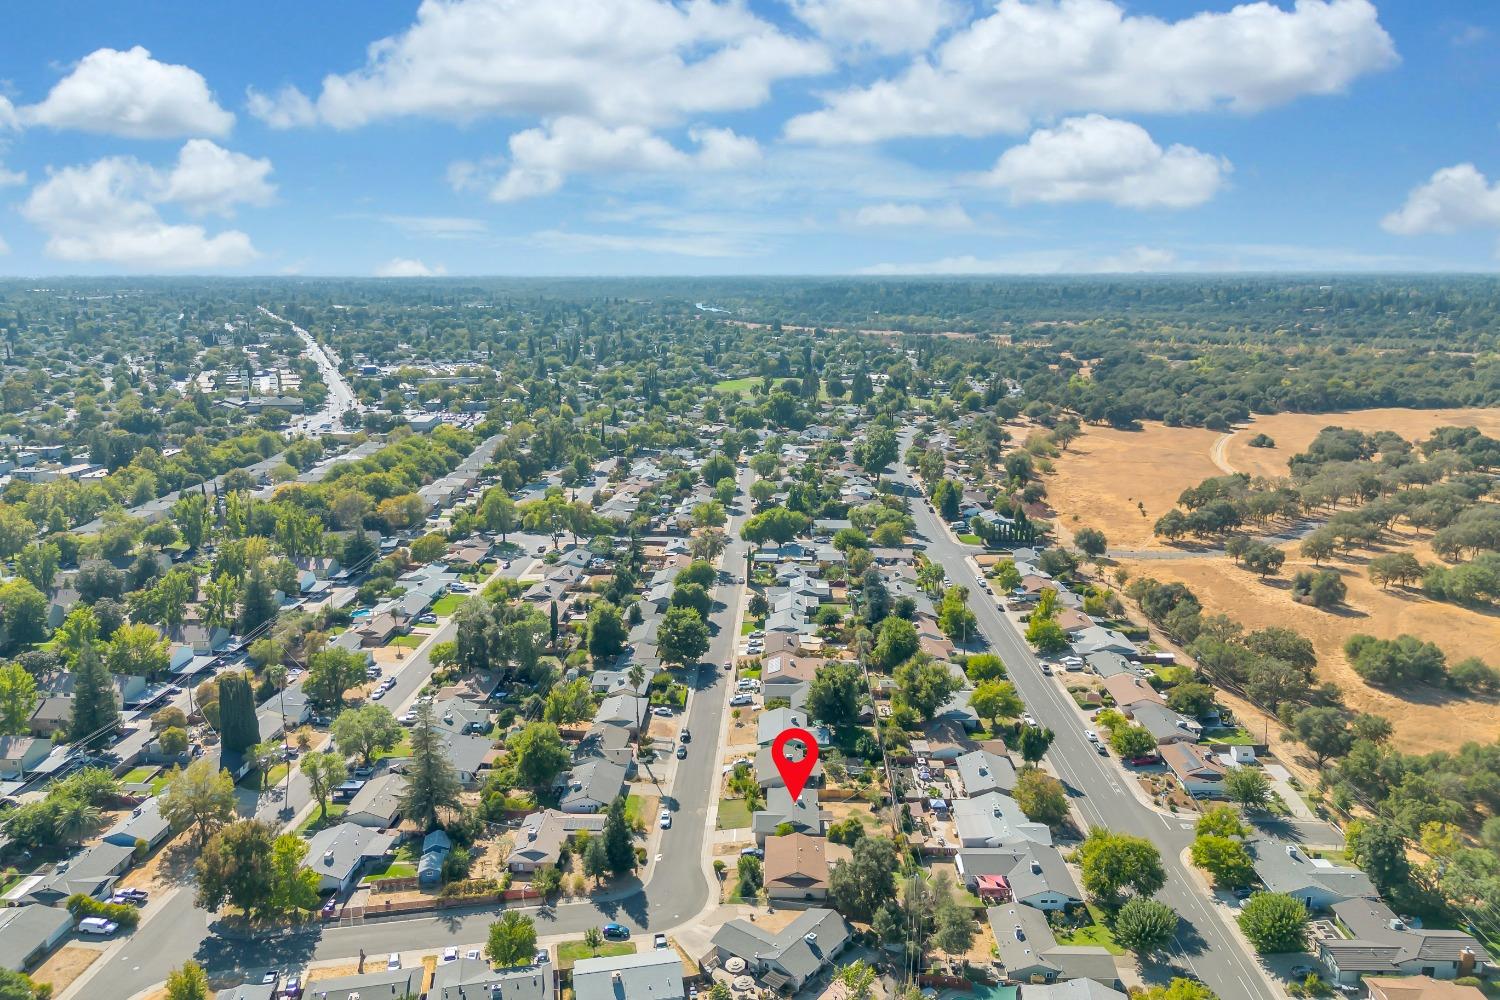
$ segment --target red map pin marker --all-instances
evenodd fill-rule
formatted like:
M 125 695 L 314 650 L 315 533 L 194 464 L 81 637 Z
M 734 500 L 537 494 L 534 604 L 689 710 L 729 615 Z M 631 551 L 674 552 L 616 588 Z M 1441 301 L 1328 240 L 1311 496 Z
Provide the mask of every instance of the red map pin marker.
M 809 777 L 818 760 L 817 742 L 810 732 L 800 728 L 788 728 L 777 735 L 772 744 L 772 759 L 793 800 L 799 799 Z M 801 760 L 788 760 L 785 751 L 786 743 L 797 740 L 805 749 Z

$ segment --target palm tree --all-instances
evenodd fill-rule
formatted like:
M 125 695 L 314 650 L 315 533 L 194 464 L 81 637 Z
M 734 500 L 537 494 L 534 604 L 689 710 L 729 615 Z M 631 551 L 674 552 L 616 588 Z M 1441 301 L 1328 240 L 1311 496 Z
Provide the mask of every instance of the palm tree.
M 643 665 L 638 661 L 633 661 L 629 667 L 628 676 L 633 692 L 637 695 L 637 720 L 638 742 L 643 744 L 642 700 L 645 696 L 641 693 L 641 686 L 645 679 L 645 673 Z
M 100 810 L 86 801 L 69 796 L 63 798 L 56 808 L 54 832 L 60 841 L 79 844 L 98 827 L 101 817 Z
M 583 940 L 586 946 L 590 948 L 594 956 L 597 956 L 603 942 L 602 932 L 596 927 L 588 927 L 584 933 Z

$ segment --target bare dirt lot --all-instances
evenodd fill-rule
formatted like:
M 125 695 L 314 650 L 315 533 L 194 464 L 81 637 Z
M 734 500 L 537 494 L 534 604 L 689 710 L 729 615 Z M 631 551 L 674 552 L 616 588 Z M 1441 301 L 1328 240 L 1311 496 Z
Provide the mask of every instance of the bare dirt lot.
M 1125 431 L 1090 425 L 1055 462 L 1057 472 L 1047 480 L 1048 500 L 1058 513 L 1057 525 L 1068 536 L 1079 527 L 1096 527 L 1104 532 L 1112 549 L 1168 548 L 1151 533 L 1154 522 L 1174 505 L 1181 491 L 1221 472 L 1209 455 L 1220 433 L 1198 428 L 1173 428 L 1150 423 L 1140 431 Z
M 1475 655 L 1493 664 L 1500 660 L 1500 615 L 1429 600 L 1418 592 L 1396 588 L 1384 591 L 1367 581 L 1364 556 L 1323 564 L 1340 571 L 1349 590 L 1345 609 L 1324 612 L 1292 601 L 1287 584 L 1298 570 L 1312 566 L 1286 545 L 1288 559 L 1279 576 L 1263 581 L 1225 558 L 1125 562 L 1133 577 L 1151 576 L 1164 582 L 1181 582 L 1189 586 L 1210 613 L 1227 613 L 1249 629 L 1278 625 L 1292 628 L 1311 639 L 1318 654 L 1318 675 L 1343 687 L 1349 707 L 1382 715 L 1395 725 L 1397 744 L 1411 752 L 1454 748 L 1469 740 L 1491 742 L 1500 728 L 1500 703 L 1451 696 L 1450 692 L 1420 688 L 1404 697 L 1366 685 L 1351 669 L 1341 649 L 1345 638 L 1358 632 L 1389 639 L 1405 632 L 1437 643 L 1451 663 Z M 1387 546 L 1387 551 L 1409 550 L 1425 563 L 1435 561 L 1429 547 L 1409 532 L 1396 533 L 1403 544 Z
M 1419 410 L 1400 408 L 1386 408 L 1361 411 L 1314 414 L 1285 413 L 1258 417 L 1232 435 L 1224 449 L 1223 456 L 1230 468 L 1257 476 L 1282 476 L 1287 474 L 1289 458 L 1306 447 L 1323 427 L 1336 426 L 1369 432 L 1389 430 L 1412 442 L 1429 436 L 1433 429 L 1443 426 L 1474 426 L 1490 436 L 1500 436 L 1500 408 L 1480 408 Z M 1253 448 L 1247 443 L 1256 433 L 1265 433 L 1275 440 L 1274 449 Z
M 60 994 L 102 956 L 104 947 L 78 944 L 64 944 L 43 962 L 41 966 L 30 975 L 36 983 L 45 983 L 52 986 L 55 994 Z

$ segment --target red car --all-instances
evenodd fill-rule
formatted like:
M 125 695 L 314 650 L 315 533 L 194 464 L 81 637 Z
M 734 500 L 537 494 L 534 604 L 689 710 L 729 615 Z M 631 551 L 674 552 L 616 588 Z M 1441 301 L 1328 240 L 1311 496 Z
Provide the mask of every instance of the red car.
M 1126 759 L 1128 764 L 1136 766 L 1147 766 L 1161 763 L 1160 756 L 1153 754 L 1147 754 Z

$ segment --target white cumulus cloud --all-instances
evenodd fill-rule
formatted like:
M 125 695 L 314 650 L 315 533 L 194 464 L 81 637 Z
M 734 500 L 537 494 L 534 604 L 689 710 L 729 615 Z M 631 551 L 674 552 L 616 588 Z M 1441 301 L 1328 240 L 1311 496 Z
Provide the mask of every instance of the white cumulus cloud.
M 19 110 L 23 123 L 140 139 L 155 139 L 191 136 L 222 136 L 231 130 L 235 116 L 217 104 L 203 76 L 188 66 L 157 62 L 145 48 L 137 46 L 125 51 L 102 47 L 82 59 L 67 76 L 57 83 L 42 102 Z
M 854 48 L 867 48 L 882 54 L 914 52 L 924 50 L 938 33 L 958 22 L 962 12 L 953 0 L 791 0 L 793 13 L 822 37 L 837 44 Z
M 973 221 L 961 206 L 957 204 L 934 206 L 910 203 L 885 202 L 878 204 L 863 206 L 845 216 L 847 223 L 859 227 L 917 227 L 939 229 L 962 229 L 972 227 Z
M 392 259 L 377 267 L 374 273 L 376 277 L 393 278 L 433 277 L 445 274 L 447 270 L 441 265 L 429 266 L 419 259 L 398 258 Z
M 501 177 L 488 184 L 490 199 L 503 203 L 549 194 L 560 189 L 569 175 L 584 173 L 642 173 L 686 170 L 692 168 L 726 171 L 755 161 L 761 153 L 756 142 L 725 129 L 693 129 L 688 135 L 697 145 L 696 151 L 684 151 L 641 125 L 609 126 L 587 119 L 567 117 L 510 136 L 508 168 Z M 449 166 L 449 180 L 457 190 L 486 185 L 486 166 L 463 161 Z
M 1117 253 L 1098 256 L 1072 250 L 1037 250 L 986 258 L 970 255 L 952 256 L 931 261 L 908 263 L 883 263 L 862 269 L 860 273 L 876 275 L 975 275 L 998 274 L 1097 274 L 1159 272 L 1179 269 L 1177 255 L 1170 250 L 1137 245 Z
M 952 33 L 932 54 L 918 56 L 901 74 L 829 95 L 824 108 L 791 119 L 785 130 L 790 139 L 824 143 L 873 142 L 900 137 L 932 135 L 978 136 L 1023 130 L 1038 120 L 1080 111 L 1178 113 L 1221 109 L 1251 112 L 1306 96 L 1341 92 L 1357 77 L 1396 63 L 1395 47 L 1370 0 L 1297 0 L 1290 11 L 1268 2 L 1244 3 L 1226 12 L 1205 12 L 1174 21 L 1128 13 L 1116 0 L 998 0 L 993 12 Z
M 1103 201 L 1130 208 L 1185 208 L 1205 203 L 1218 191 L 1231 167 L 1227 160 L 1177 143 L 1163 150 L 1141 126 L 1095 114 L 1064 120 L 1054 128 L 1036 130 L 1025 143 L 1006 150 L 983 181 L 1007 189 L 1013 202 L 1045 202 Z
M 409 29 L 369 45 L 366 64 L 352 73 L 327 75 L 315 100 L 289 88 L 272 97 L 251 93 L 250 111 L 276 127 L 306 123 L 313 116 L 334 127 L 353 128 L 376 120 L 413 115 L 467 121 L 495 115 L 582 116 L 614 124 L 631 123 L 655 126 L 679 122 L 704 113 L 755 107 L 765 102 L 775 81 L 825 72 L 832 62 L 822 43 L 789 36 L 739 2 L 636 0 L 423 0 Z
M 1500 227 L 1500 180 L 1492 184 L 1471 162 L 1437 170 L 1429 180 L 1411 191 L 1402 207 L 1382 219 L 1382 227 L 1390 232 L 1402 235 L 1450 233 L 1465 229 Z
M 20 208 L 21 214 L 47 235 L 46 253 L 56 259 L 79 262 L 107 262 L 142 270 L 188 270 L 240 266 L 259 256 L 246 233 L 233 229 L 211 234 L 201 225 L 169 222 L 161 216 L 161 206 L 175 206 L 195 213 L 214 212 L 226 215 L 236 202 L 261 203 L 275 190 L 264 182 L 270 163 L 230 153 L 203 139 L 185 143 L 173 168 L 164 171 L 127 156 L 106 157 L 89 164 L 48 171 L 48 178 L 37 185 Z
M 266 180 L 272 169 L 271 161 L 227 150 L 208 140 L 192 139 L 181 148 L 176 166 L 164 179 L 162 199 L 180 204 L 196 214 L 232 215 L 235 203 L 266 205 L 274 198 L 275 187 Z

